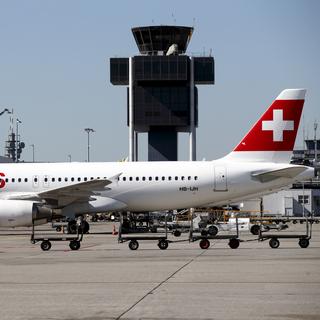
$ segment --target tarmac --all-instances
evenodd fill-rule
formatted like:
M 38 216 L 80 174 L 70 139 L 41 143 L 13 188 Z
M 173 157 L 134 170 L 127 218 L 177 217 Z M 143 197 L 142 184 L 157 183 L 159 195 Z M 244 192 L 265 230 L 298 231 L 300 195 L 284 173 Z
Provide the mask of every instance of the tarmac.
M 200 250 L 199 243 L 179 242 L 170 244 L 168 250 L 160 250 L 155 241 L 148 240 L 140 243 L 139 249 L 135 251 L 129 250 L 127 243 L 117 243 L 117 237 L 109 234 L 93 234 L 85 235 L 79 251 L 71 251 L 67 242 L 54 242 L 50 251 L 43 252 L 38 244 L 30 244 L 29 229 L 16 229 L 12 232 L 0 230 L 0 320 L 31 319 L 99 320 L 106 319 L 227 319 L 320 320 L 320 225 L 313 225 L 313 235 L 309 247 L 305 249 L 300 248 L 297 239 L 282 239 L 278 249 L 270 248 L 268 242 L 249 241 L 241 243 L 238 249 L 230 249 L 227 240 L 212 241 L 209 250 Z M 93 223 L 91 231 L 112 231 L 112 223 Z M 302 225 L 290 225 L 288 232 L 305 231 Z M 255 236 L 245 233 L 240 236 L 244 239 L 254 239 Z

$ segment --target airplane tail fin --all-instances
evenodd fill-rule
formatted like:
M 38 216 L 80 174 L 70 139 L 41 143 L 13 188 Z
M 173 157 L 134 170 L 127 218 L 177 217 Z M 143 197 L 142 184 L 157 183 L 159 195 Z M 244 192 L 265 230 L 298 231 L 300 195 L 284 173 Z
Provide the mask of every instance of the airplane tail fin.
M 232 152 L 227 155 L 224 159 L 243 161 L 253 161 L 283 163 L 289 163 L 291 158 L 292 152 L 295 142 L 304 102 L 306 89 L 286 89 L 278 96 L 267 110 L 254 125 Z

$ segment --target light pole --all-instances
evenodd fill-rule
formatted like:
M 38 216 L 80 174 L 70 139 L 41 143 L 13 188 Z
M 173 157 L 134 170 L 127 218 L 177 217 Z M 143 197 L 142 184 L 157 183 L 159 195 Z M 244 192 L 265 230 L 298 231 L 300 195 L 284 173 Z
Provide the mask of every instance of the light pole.
M 90 162 L 90 133 L 96 132 L 95 131 L 95 130 L 91 128 L 85 128 L 84 131 L 87 132 L 87 162 Z
M 0 116 L 4 114 L 5 113 L 11 114 L 12 113 L 9 109 L 5 108 L 4 110 L 0 112 Z
M 69 162 L 72 162 L 72 158 L 71 154 L 68 154 L 68 158 Z
M 32 154 L 33 164 L 35 161 L 35 145 L 33 144 L 29 145 L 32 147 Z

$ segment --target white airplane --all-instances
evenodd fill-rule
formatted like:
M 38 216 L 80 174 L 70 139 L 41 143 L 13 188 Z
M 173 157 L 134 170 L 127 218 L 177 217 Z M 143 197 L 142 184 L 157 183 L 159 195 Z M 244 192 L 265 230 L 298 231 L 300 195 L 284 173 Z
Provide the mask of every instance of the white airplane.
M 231 153 L 221 159 L 212 161 L 144 162 L 82 163 L 26 163 L 0 164 L 0 226 L 14 227 L 45 223 L 56 216 L 64 216 L 73 219 L 82 215 L 110 211 L 126 211 L 137 212 L 213 206 L 218 206 L 276 191 L 296 181 L 305 180 L 314 176 L 314 169 L 306 166 L 289 164 L 302 112 L 306 89 L 287 89 L 282 92 Z

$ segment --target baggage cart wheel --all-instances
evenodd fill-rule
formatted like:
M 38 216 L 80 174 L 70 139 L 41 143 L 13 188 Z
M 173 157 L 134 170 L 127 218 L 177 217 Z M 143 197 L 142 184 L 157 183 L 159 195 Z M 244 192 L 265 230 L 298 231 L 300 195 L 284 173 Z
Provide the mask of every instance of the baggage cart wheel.
M 48 240 L 44 240 L 43 242 L 42 240 L 41 246 L 40 244 L 42 250 L 45 251 L 46 251 L 50 250 L 51 246 L 51 242 Z
M 250 232 L 254 235 L 258 235 L 260 230 L 260 226 L 255 224 L 256 225 L 254 225 L 250 228 Z
M 158 246 L 161 250 L 165 250 L 167 249 L 169 244 L 167 240 L 163 239 L 161 239 L 160 241 L 159 239 Z
M 240 243 L 240 241 L 238 239 L 234 238 L 232 239 L 230 239 L 229 244 L 228 244 L 231 249 L 237 249 L 239 247 Z
M 57 226 L 56 229 L 57 232 L 61 232 L 62 228 L 61 226 Z
M 271 238 L 269 242 L 270 247 L 274 249 L 278 248 L 280 244 L 279 240 L 276 238 Z
M 78 250 L 80 247 L 80 241 L 75 240 L 71 240 L 73 241 L 70 241 L 69 246 L 71 250 Z
M 299 246 L 302 248 L 307 248 L 309 245 L 309 240 L 304 238 L 301 238 L 299 241 Z
M 297 224 L 297 220 L 293 220 L 293 224 Z
M 134 240 L 131 240 L 128 245 L 131 250 L 137 250 L 139 248 L 139 244 L 138 241 Z
M 181 231 L 179 230 L 175 230 L 173 233 L 174 236 L 176 237 L 180 237 L 181 235 Z
M 210 241 L 207 239 L 201 239 L 199 244 L 200 248 L 205 250 L 209 248 L 210 246 Z

